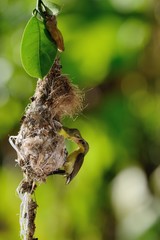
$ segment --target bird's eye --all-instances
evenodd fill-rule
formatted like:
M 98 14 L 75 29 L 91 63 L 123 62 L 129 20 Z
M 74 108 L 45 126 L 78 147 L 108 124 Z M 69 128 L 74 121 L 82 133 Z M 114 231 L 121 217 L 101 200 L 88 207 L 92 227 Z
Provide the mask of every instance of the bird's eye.
M 79 141 L 84 147 L 86 143 L 83 139 L 80 139 Z

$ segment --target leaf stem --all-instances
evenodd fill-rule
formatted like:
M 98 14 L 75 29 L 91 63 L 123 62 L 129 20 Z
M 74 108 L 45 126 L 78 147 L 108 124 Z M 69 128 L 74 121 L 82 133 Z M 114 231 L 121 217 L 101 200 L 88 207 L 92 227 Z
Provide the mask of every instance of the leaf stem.
M 36 7 L 36 9 L 40 15 L 44 18 L 45 18 L 45 13 L 44 15 L 43 7 L 45 10 L 46 7 L 42 1 L 43 0 L 37 0 Z

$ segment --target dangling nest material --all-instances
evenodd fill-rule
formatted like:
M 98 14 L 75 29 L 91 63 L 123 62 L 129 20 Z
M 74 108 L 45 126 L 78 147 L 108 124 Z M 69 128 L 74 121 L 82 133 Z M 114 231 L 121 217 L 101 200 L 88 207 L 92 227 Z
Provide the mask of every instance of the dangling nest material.
M 10 136 L 10 142 L 11 144 L 17 152 L 17 162 L 21 169 L 24 175 L 22 182 L 18 188 L 18 193 L 22 201 L 21 208 L 20 225 L 21 223 L 21 234 L 23 239 L 29 240 L 33 240 L 33 238 L 35 227 L 34 221 L 36 213 L 37 204 L 31 197 L 35 189 L 36 184 L 45 181 L 48 176 L 59 168 L 61 168 L 66 160 L 67 154 L 64 137 L 58 134 L 58 133 L 62 126 L 61 119 L 65 116 L 72 116 L 81 111 L 82 109 L 83 95 L 77 86 L 73 85 L 66 76 L 61 74 L 61 66 L 58 58 L 56 60 L 48 75 L 42 80 L 38 80 L 36 90 L 34 95 L 31 99 L 31 102 L 28 106 L 22 120 L 22 124 L 19 132 L 17 136 Z

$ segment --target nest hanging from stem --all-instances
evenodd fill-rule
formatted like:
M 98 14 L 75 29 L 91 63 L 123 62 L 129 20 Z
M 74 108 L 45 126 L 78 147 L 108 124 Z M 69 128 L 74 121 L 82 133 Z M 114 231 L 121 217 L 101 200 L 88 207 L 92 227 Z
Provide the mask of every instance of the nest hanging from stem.
M 22 124 L 19 132 L 17 136 L 11 136 L 12 145 L 17 152 L 18 157 L 17 161 L 25 176 L 32 181 L 40 182 L 45 180 L 48 175 L 52 172 L 63 166 L 67 153 L 63 135 L 58 135 L 58 133 L 62 126 L 61 122 L 61 118 L 67 115 L 71 116 L 77 112 L 81 111 L 82 107 L 83 95 L 77 87 L 78 86 L 73 85 L 66 76 L 61 74 L 61 66 L 58 59 L 56 59 L 54 64 L 49 73 L 44 79 L 38 81 L 36 90 L 34 96 L 31 98 L 32 102 L 28 106 L 25 114 L 22 119 Z
M 21 206 L 21 214 L 20 218 L 21 230 L 21 235 L 24 240 L 33 240 L 35 228 L 34 220 L 36 215 L 37 204 L 33 198 L 33 194 L 38 183 L 44 182 L 49 175 L 58 169 L 61 168 L 66 160 L 67 154 L 64 137 L 58 133 L 62 126 L 61 119 L 65 116 L 72 116 L 81 111 L 82 110 L 83 94 L 78 88 L 78 87 L 72 84 L 66 75 L 61 75 L 61 66 L 60 61 L 57 57 L 48 75 L 42 80 L 38 80 L 34 96 L 31 99 L 31 103 L 27 106 L 25 114 L 22 118 L 22 122 L 20 130 L 17 136 L 10 136 L 10 143 L 17 153 L 17 162 L 23 172 L 24 178 L 19 186 L 17 190 L 22 201 Z

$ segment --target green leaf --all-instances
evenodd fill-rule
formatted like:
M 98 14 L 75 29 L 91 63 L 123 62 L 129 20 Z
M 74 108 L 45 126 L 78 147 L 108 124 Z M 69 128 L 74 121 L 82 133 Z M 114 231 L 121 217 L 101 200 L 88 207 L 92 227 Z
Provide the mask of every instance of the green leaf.
M 57 53 L 57 47 L 51 38 L 48 32 L 45 27 L 44 23 L 39 20 L 38 20 L 36 16 L 33 16 L 29 21 L 24 31 L 22 39 L 21 48 L 21 58 L 23 66 L 26 71 L 30 76 L 38 78 L 43 78 L 49 71 L 53 63 Z

